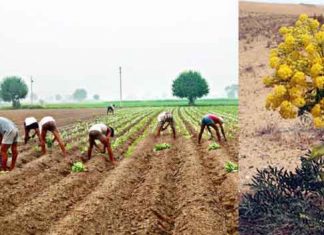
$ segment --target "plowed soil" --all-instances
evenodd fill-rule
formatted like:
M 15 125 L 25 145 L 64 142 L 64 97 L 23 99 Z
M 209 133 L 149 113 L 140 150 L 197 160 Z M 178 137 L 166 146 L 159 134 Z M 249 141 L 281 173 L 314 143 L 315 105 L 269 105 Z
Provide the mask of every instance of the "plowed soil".
M 215 151 L 208 151 L 208 141 L 204 141 L 201 145 L 197 144 L 197 135 L 186 121 L 181 117 L 187 128 L 193 137 L 187 140 L 180 135 L 174 141 L 169 134 L 165 133 L 158 139 L 150 134 L 137 145 L 131 157 L 127 158 L 121 158 L 115 166 L 108 162 L 98 152 L 86 165 L 87 172 L 77 173 L 71 173 L 70 168 L 63 159 L 57 147 L 47 155 L 40 157 L 35 156 L 27 162 L 21 162 L 21 166 L 8 174 L 0 175 L 0 228 L 1 234 L 237 234 L 237 173 L 227 174 L 224 169 L 224 163 L 228 160 L 238 160 L 233 154 L 228 154 L 236 143 L 230 143 Z M 122 156 L 135 140 L 143 134 L 148 127 L 149 122 L 122 146 L 115 150 L 115 156 Z M 154 144 L 164 142 L 170 143 L 172 148 L 157 152 L 153 151 Z M 73 149 L 69 154 L 74 155 Z M 32 154 L 27 151 L 25 155 Z

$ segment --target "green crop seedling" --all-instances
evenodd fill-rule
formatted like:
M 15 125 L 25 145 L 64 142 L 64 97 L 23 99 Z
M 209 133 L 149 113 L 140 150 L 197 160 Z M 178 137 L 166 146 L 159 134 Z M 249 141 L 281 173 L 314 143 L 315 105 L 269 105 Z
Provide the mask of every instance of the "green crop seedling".
M 156 144 L 154 148 L 154 151 L 160 151 L 165 149 L 169 149 L 171 146 L 171 145 L 166 143 L 162 143 L 160 144 Z
M 219 144 L 215 142 L 215 143 L 210 144 L 208 149 L 209 151 L 219 149 L 220 147 L 220 145 Z
M 237 164 L 230 161 L 227 161 L 224 166 L 226 171 L 226 172 L 230 173 L 233 172 L 237 172 L 238 170 L 238 166 Z
M 85 167 L 82 162 L 77 162 L 73 164 L 72 168 L 72 172 L 83 172 L 85 171 Z

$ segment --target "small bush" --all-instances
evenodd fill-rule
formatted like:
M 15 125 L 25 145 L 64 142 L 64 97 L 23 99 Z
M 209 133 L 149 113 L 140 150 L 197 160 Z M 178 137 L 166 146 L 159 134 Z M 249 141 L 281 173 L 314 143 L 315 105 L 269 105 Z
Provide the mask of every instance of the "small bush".
M 308 153 L 305 157 L 301 157 L 302 162 L 301 167 L 296 168 L 294 172 L 289 172 L 283 168 L 271 167 L 261 170 L 253 177 L 251 187 L 255 193 L 250 193 L 244 194 L 239 210 L 240 216 L 240 227 L 239 225 L 240 234 L 324 234 L 324 212 L 323 208 L 324 202 L 324 182 L 321 178 L 321 174 L 323 174 L 324 158 L 314 159 L 310 160 Z

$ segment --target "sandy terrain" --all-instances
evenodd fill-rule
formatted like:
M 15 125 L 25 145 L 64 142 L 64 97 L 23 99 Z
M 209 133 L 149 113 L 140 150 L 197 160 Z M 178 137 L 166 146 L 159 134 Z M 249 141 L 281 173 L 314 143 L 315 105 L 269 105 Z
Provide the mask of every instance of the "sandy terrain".
M 318 14 L 323 14 L 324 10 L 324 6 L 319 5 L 305 4 L 279 4 L 265 3 L 261 3 L 245 1 L 240 1 L 239 6 L 240 10 L 244 12 L 268 13 L 273 14 L 283 15 L 287 14 L 292 15 L 296 15 L 304 13 L 312 15 L 315 14 L 320 15 Z
M 275 43 L 269 43 L 276 39 L 275 33 L 281 25 L 288 25 L 293 23 L 298 16 L 288 15 L 293 13 L 296 10 L 297 15 L 300 11 L 311 13 L 317 13 L 323 8 L 317 8 L 312 6 L 265 4 L 261 4 L 240 2 L 240 66 L 239 70 L 240 78 L 240 99 L 239 114 L 240 136 L 240 190 L 243 191 L 249 190 L 246 184 L 250 182 L 257 169 L 261 169 L 269 165 L 288 168 L 292 170 L 300 163 L 299 156 L 305 153 L 306 149 L 319 140 L 321 135 L 318 130 L 312 129 L 311 125 L 302 125 L 299 119 L 291 120 L 283 120 L 277 112 L 267 111 L 264 106 L 266 95 L 271 91 L 263 86 L 262 78 L 272 72 L 268 67 L 268 60 L 270 48 L 275 46 Z M 285 15 L 280 15 L 283 11 Z

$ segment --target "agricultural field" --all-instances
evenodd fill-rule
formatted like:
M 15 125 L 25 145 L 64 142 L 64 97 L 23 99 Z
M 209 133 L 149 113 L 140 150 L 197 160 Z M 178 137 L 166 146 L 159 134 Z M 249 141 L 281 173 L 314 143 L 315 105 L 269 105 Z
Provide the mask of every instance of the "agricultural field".
M 277 46 L 281 40 L 278 31 L 281 26 L 288 26 L 293 25 L 300 13 L 305 13 L 311 16 L 323 13 L 323 7 L 305 4 L 273 4 L 244 2 L 240 2 L 239 6 L 240 10 L 239 27 L 240 34 L 239 47 L 239 55 L 240 65 L 239 69 L 240 83 L 239 119 L 240 131 L 240 188 L 241 192 L 245 192 L 249 190 L 248 184 L 256 173 L 258 169 L 263 169 L 270 165 L 284 168 L 293 171 L 296 167 L 300 165 L 300 158 L 307 150 L 311 146 L 319 141 L 322 137 L 321 131 L 314 128 L 310 120 L 303 121 L 297 118 L 293 119 L 285 120 L 276 112 L 267 111 L 265 107 L 265 100 L 271 89 L 265 87 L 262 81 L 264 76 L 271 74 L 272 70 L 269 66 L 269 54 L 271 49 Z
M 237 173 L 228 173 L 224 166 L 227 161 L 238 163 L 238 106 L 204 106 L 200 107 L 153 107 L 117 109 L 115 115 L 105 115 L 105 109 L 39 110 L 1 111 L 0 115 L 10 118 L 17 123 L 22 123 L 25 115 L 33 115 L 38 118 L 44 115 L 51 115 L 56 119 L 69 155 L 76 161 L 87 152 L 87 129 L 94 123 L 103 122 L 115 128 L 116 134 L 112 141 L 112 148 L 118 163 L 114 166 L 104 159 L 108 156 L 95 152 L 91 160 L 85 163 L 86 172 L 73 173 L 63 158 L 59 148 L 56 144 L 50 148 L 49 153 L 41 157 L 36 139 L 25 145 L 20 144 L 16 169 L 7 174 L 0 175 L 1 190 L 0 195 L 0 230 L 5 234 L 136 234 L 237 234 L 238 206 L 237 192 L 238 178 Z M 216 150 L 209 150 L 209 146 L 213 143 L 208 133 L 204 134 L 202 144 L 197 143 L 200 120 L 205 113 L 216 113 L 225 116 L 225 128 L 229 141 Z M 154 137 L 153 132 L 157 124 L 157 115 L 164 110 L 173 111 L 178 136 L 176 140 L 172 140 L 170 131 L 163 132 L 160 138 Z M 168 143 L 170 148 L 162 151 L 153 151 L 157 143 Z

